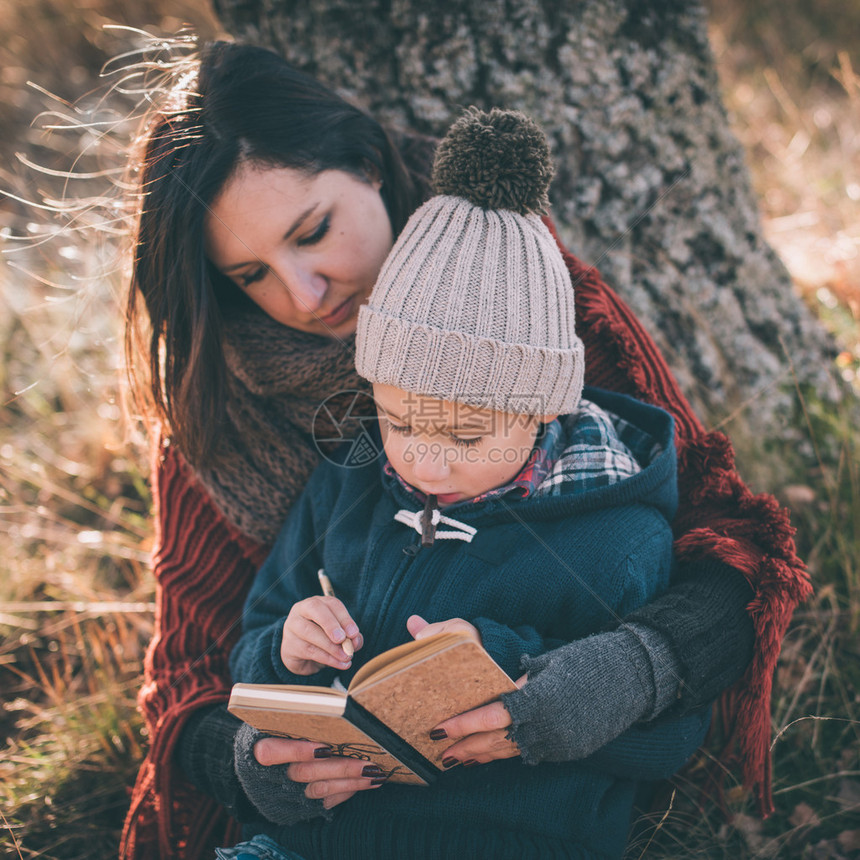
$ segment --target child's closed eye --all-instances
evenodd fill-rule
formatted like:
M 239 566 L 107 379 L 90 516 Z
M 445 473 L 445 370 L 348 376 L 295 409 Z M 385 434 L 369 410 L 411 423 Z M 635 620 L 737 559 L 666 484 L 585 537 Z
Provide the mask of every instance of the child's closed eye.
M 396 424 L 389 418 L 385 416 L 386 425 L 389 431 L 402 436 L 411 435 L 414 431 L 411 425 Z M 449 434 L 450 440 L 456 445 L 462 447 L 473 447 L 479 444 L 483 437 L 463 437 Z
M 481 441 L 483 437 L 471 437 L 467 438 L 454 436 L 449 436 L 455 445 L 463 447 L 472 447 L 478 445 Z
M 386 418 L 385 420 L 388 429 L 392 432 L 402 435 L 407 435 L 412 432 L 412 428 L 408 425 L 400 425 L 393 423 L 390 419 Z

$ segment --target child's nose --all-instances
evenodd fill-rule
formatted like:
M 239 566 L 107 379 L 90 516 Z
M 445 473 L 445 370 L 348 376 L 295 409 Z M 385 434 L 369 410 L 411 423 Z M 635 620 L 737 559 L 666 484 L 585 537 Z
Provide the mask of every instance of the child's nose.
M 415 447 L 415 457 L 413 470 L 415 478 L 420 481 L 430 483 L 443 480 L 450 475 L 450 468 L 445 455 L 444 447 L 437 443 L 418 443 Z

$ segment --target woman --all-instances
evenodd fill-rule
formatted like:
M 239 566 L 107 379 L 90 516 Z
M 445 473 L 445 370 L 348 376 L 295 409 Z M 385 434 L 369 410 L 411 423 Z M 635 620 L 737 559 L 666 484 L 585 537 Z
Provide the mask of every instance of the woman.
M 314 438 L 336 438 L 341 427 L 325 425 L 320 404 L 338 391 L 363 390 L 353 367 L 352 337 L 358 312 L 398 231 L 425 196 L 432 142 L 404 136 L 395 146 L 380 125 L 264 50 L 219 43 L 204 53 L 197 77 L 179 83 L 180 105 L 153 116 L 141 167 L 142 201 L 128 314 L 130 352 L 139 344 L 150 375 L 146 386 L 163 433 L 154 467 L 159 536 L 154 562 L 159 606 L 157 633 L 147 657 L 141 701 L 153 745 L 137 781 L 123 837 L 123 856 L 202 856 L 227 838 L 218 804 L 242 821 L 260 815 L 234 775 L 234 743 L 239 725 L 223 707 L 230 685 L 226 662 L 247 587 L 286 513 L 320 457 Z M 682 511 L 674 524 L 678 568 L 673 589 L 612 631 L 569 644 L 532 663 L 520 692 L 446 724 L 448 756 L 479 762 L 519 754 L 527 761 L 584 758 L 640 720 L 692 710 L 734 684 L 727 698 L 730 740 L 740 743 L 746 784 L 757 787 L 763 812 L 770 806 L 767 752 L 770 678 L 790 612 L 810 587 L 793 547 L 788 519 L 771 498 L 753 497 L 733 471 L 730 447 L 720 434 L 704 434 L 642 326 L 594 272 L 566 253 L 575 291 L 578 329 L 586 347 L 587 382 L 663 406 L 676 417 Z M 331 807 L 373 784 L 354 760 L 313 758 L 312 745 L 269 738 L 235 754 L 250 757 L 277 787 Z M 151 329 L 147 340 L 134 340 L 143 313 Z M 547 749 L 547 726 L 556 742 Z M 563 710 L 547 706 L 564 698 Z

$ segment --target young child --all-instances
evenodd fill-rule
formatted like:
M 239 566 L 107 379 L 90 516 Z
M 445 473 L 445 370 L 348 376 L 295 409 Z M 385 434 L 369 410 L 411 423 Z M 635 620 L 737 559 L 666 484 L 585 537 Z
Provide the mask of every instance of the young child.
M 677 500 L 672 417 L 624 396 L 583 388 L 583 347 L 574 329 L 573 288 L 557 245 L 540 219 L 552 171 L 541 129 L 519 113 L 472 111 L 456 123 L 440 146 L 433 174 L 437 195 L 416 211 L 397 240 L 359 320 L 355 351 L 358 372 L 372 383 L 384 459 L 358 468 L 321 465 L 292 511 L 247 600 L 241 637 L 230 659 L 236 682 L 331 684 L 337 675 L 345 683 L 366 660 L 415 636 L 452 628 L 466 630 L 514 678 L 553 648 L 602 629 L 667 586 L 672 559 L 671 521 Z M 245 828 L 256 840 L 232 850 L 251 855 L 314 858 L 490 857 L 495 858 L 614 857 L 623 853 L 637 781 L 670 775 L 701 741 L 707 718 L 697 715 L 632 729 L 585 761 L 526 764 L 518 757 L 449 770 L 427 788 L 390 784 L 359 793 L 332 809 L 303 795 L 304 784 L 284 780 L 284 768 L 263 768 L 252 759 L 253 732 L 240 731 L 235 768 L 250 800 L 270 821 Z M 337 597 L 319 597 L 318 569 L 329 575 Z

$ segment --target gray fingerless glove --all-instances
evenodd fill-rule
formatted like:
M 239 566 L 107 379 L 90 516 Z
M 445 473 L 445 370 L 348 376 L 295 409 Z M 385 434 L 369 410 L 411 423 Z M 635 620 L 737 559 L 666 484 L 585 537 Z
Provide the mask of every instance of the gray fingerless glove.
M 253 749 L 255 743 L 267 735 L 244 723 L 236 734 L 234 744 L 234 765 L 237 776 L 247 797 L 266 819 L 278 825 L 291 825 L 317 817 L 332 818 L 332 812 L 324 807 L 322 800 L 306 798 L 305 784 L 292 781 L 287 775 L 287 765 L 263 766 L 254 758 Z
M 575 641 L 535 658 L 523 657 L 523 666 L 528 672 L 528 681 L 522 689 L 501 697 L 512 718 L 511 736 L 517 744 L 526 763 L 536 764 L 542 761 L 570 761 L 584 758 L 615 738 L 637 721 L 650 719 L 673 702 L 679 688 L 679 665 L 665 637 L 652 629 L 635 624 L 625 624 L 616 630 Z

